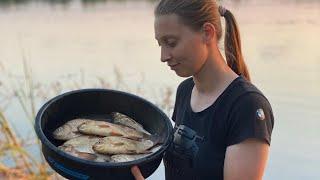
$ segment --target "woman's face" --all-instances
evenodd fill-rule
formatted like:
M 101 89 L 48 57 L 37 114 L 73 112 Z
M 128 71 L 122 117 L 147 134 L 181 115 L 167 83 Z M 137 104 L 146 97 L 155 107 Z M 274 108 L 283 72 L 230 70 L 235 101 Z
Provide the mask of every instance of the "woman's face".
M 205 37 L 203 31 L 196 32 L 189 27 L 181 23 L 177 15 L 172 14 L 170 15 L 161 15 L 156 17 L 154 26 L 155 30 L 155 37 L 158 42 L 161 49 L 161 61 L 166 62 L 169 67 L 176 72 L 177 75 L 183 77 L 188 77 L 193 75 L 197 73 L 201 68 L 205 62 L 208 56 L 208 49 L 205 42 Z

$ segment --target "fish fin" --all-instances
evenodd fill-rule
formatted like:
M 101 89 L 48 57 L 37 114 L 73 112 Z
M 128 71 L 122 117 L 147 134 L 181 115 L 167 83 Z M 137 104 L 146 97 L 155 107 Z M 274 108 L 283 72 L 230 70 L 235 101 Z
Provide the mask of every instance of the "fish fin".
M 97 155 L 91 153 L 81 152 L 76 152 L 76 153 L 80 158 L 93 161 L 93 160 L 97 159 Z
M 103 125 L 97 125 L 101 128 L 109 128 L 110 126 L 106 124 L 101 124 Z
M 123 135 L 114 131 L 111 131 L 110 134 L 112 136 L 123 136 Z
M 123 136 L 126 138 L 137 141 L 141 140 L 141 138 L 134 136 Z
M 117 146 L 121 146 L 125 144 L 122 142 L 115 142 L 117 143 L 113 143 L 113 145 Z
M 157 134 L 153 134 L 146 137 L 147 140 L 151 140 L 153 142 L 153 146 L 149 148 L 149 149 L 157 145 L 162 144 L 163 144 L 163 140 L 164 141 L 162 136 L 161 136 Z

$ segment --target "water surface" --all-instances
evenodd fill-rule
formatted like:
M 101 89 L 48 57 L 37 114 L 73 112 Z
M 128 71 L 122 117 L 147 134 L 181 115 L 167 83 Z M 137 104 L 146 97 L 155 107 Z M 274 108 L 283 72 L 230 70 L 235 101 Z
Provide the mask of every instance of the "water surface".
M 145 96 L 152 101 L 157 98 L 161 98 L 161 94 L 154 98 L 154 91 L 168 87 L 174 90 L 182 79 L 178 77 L 164 64 L 160 62 L 160 50 L 154 38 L 153 29 L 153 8 L 154 4 L 146 1 L 124 1 L 120 2 L 105 1 L 95 4 L 88 4 L 84 5 L 82 1 L 69 1 L 64 4 L 40 3 L 36 1 L 17 5 L 9 5 L 1 6 L 0 17 L 0 61 L 7 71 L 18 77 L 23 76 L 22 57 L 24 53 L 32 72 L 34 81 L 46 84 L 54 81 L 66 82 L 66 74 L 78 79 L 83 72 L 86 82 L 101 77 L 112 82 L 116 80 L 115 75 L 115 68 L 119 69 L 128 87 L 143 87 Z M 319 179 L 320 145 L 318 130 L 320 126 L 319 120 L 320 64 L 320 53 L 318 49 L 320 38 L 320 1 L 252 1 L 238 1 L 231 3 L 222 3 L 235 14 L 240 28 L 245 59 L 250 70 L 253 83 L 261 89 L 269 99 L 273 107 L 275 118 L 275 126 L 272 139 L 270 158 L 264 179 L 289 179 L 293 180 L 308 179 Z M 25 129 L 22 124 L 25 118 L 21 110 L 14 101 L 6 111 L 8 119 L 13 119 L 18 128 Z M 157 180 L 164 179 L 164 170 L 162 164 L 157 171 L 149 179 Z

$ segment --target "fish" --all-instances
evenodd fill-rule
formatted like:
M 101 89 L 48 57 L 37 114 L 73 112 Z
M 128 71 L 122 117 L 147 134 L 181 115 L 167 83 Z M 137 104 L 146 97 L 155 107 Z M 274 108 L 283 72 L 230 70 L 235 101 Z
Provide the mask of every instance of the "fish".
M 154 146 L 154 143 L 150 140 L 148 140 L 142 139 L 138 141 L 122 137 L 116 136 L 110 136 L 102 138 L 97 142 L 97 143 L 93 145 L 92 149 L 96 152 L 103 154 L 107 154 L 111 155 L 118 154 L 144 154 L 151 153 L 151 151 L 147 150 Z
M 111 158 L 111 162 L 126 162 L 133 161 L 139 159 L 144 158 L 151 155 L 151 154 L 115 154 L 117 155 L 112 155 Z M 152 153 L 152 154 L 156 152 L 157 151 L 161 148 L 161 146 L 157 146 L 155 147 L 150 150 Z
M 136 130 L 144 133 L 150 135 L 150 133 L 144 129 L 142 125 L 137 122 L 133 119 L 124 114 L 117 112 L 112 112 L 110 113 L 114 121 L 112 122 L 119 124 L 130 127 Z
M 98 142 L 101 137 L 93 136 L 81 135 L 81 136 L 71 139 L 63 143 L 64 144 L 60 147 L 64 150 L 70 152 L 77 157 L 79 156 L 81 158 L 95 161 L 99 162 L 103 162 L 110 161 L 110 156 L 108 156 L 101 154 L 97 154 L 92 148 L 93 145 Z
M 161 149 L 162 145 L 158 145 L 160 144 L 153 146 L 149 151 L 153 153 L 154 153 Z
M 82 124 L 78 127 L 79 132 L 90 135 L 107 136 L 118 136 L 125 137 L 131 139 L 137 140 L 150 136 L 143 133 L 122 125 L 112 123 L 104 121 L 89 121 Z
M 69 154 L 75 157 L 76 157 L 87 160 L 94 161 L 96 159 L 96 155 L 91 153 L 81 152 L 77 151 L 72 145 L 61 145 L 63 146 L 59 146 L 58 149 L 64 151 L 64 152 Z
M 111 158 L 111 162 L 127 162 L 132 161 L 143 158 L 148 156 L 148 154 L 115 154 L 117 155 L 112 155 Z
M 70 145 L 62 145 L 57 148 L 75 157 L 91 161 L 100 162 L 110 162 L 112 161 L 110 156 L 106 155 L 99 154 L 95 153 L 82 152 L 77 150 L 74 146 Z
M 58 140 L 69 140 L 73 138 L 81 136 L 81 134 L 78 130 L 78 126 L 86 122 L 90 121 L 92 120 L 84 119 L 74 119 L 67 122 L 61 126 L 56 129 L 53 133 L 53 137 Z
M 95 152 L 92 148 L 93 145 L 98 142 L 101 137 L 91 136 L 85 135 L 81 135 L 81 136 L 71 139 L 63 143 L 63 145 L 68 146 L 73 146 L 75 149 L 76 150 L 80 152 L 92 153 L 96 153 Z

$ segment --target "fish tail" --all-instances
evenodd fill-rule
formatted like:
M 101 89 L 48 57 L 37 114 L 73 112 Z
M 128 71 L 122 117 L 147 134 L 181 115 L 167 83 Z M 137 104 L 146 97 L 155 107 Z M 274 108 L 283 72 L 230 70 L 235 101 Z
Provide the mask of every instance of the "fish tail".
M 164 140 L 163 137 L 157 134 L 151 134 L 153 135 L 149 135 L 148 138 L 145 138 L 151 140 L 153 142 L 153 146 L 148 149 L 150 149 L 157 145 L 162 144 L 163 144 Z
M 97 155 L 91 153 L 81 152 L 76 152 L 76 153 L 78 156 L 79 157 L 83 159 L 94 161 L 95 160 L 98 158 Z

